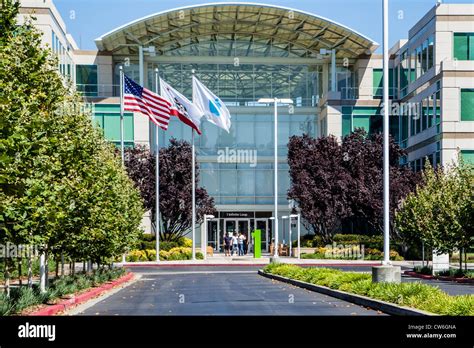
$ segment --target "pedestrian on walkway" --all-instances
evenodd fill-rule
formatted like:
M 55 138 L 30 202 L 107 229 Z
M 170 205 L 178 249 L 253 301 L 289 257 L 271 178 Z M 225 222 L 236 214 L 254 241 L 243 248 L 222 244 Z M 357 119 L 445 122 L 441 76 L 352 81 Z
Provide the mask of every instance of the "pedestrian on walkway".
M 232 241 L 232 236 L 231 238 L 230 233 L 227 233 L 224 238 L 224 246 L 225 256 L 230 256 L 230 252 Z
M 244 237 L 242 233 L 239 233 L 238 238 L 238 254 L 239 256 L 243 256 L 244 254 Z
M 238 239 L 237 234 L 238 233 L 234 232 L 232 238 L 232 251 L 231 255 L 233 256 L 235 251 L 236 255 L 238 252 Z

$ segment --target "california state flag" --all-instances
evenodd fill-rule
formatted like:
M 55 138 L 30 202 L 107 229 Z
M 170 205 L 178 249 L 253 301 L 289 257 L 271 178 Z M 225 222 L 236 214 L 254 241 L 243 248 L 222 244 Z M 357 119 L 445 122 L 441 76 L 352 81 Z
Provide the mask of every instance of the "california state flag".
M 172 114 L 176 116 L 184 123 L 196 130 L 198 134 L 201 134 L 200 127 L 200 120 L 204 113 L 196 106 L 183 95 L 172 87 L 162 79 L 160 77 L 160 92 L 162 97 L 166 99 L 172 104 L 171 108 Z

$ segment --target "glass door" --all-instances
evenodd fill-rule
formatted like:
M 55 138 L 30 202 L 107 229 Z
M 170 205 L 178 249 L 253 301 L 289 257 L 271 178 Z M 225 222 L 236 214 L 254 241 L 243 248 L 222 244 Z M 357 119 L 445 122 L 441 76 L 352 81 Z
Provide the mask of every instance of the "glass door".
M 269 246 L 268 241 L 269 236 L 268 225 L 268 220 L 266 219 L 256 219 L 255 221 L 256 229 L 262 230 L 261 231 L 261 250 L 266 252 L 270 251 L 268 250 Z
M 219 246 L 218 233 L 218 221 L 208 221 L 207 224 L 207 245 L 212 247 L 214 250 L 218 251 Z
M 235 233 L 233 232 L 237 232 L 237 225 L 235 220 L 226 220 L 228 219 L 224 220 L 224 238 L 228 233 L 230 237 L 231 236 Z
M 240 235 L 241 232 L 245 237 L 244 250 L 244 254 L 248 254 L 247 253 L 249 249 L 248 247 L 251 243 L 251 240 L 248 238 L 251 238 L 250 231 L 250 220 L 237 220 L 237 222 L 238 226 L 237 231 Z

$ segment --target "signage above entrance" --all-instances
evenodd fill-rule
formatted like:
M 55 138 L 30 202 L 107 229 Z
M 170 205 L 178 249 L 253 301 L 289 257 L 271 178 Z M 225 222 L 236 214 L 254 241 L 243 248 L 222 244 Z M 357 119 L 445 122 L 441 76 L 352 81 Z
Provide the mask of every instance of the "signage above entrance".
M 220 218 L 254 218 L 254 212 L 220 212 Z

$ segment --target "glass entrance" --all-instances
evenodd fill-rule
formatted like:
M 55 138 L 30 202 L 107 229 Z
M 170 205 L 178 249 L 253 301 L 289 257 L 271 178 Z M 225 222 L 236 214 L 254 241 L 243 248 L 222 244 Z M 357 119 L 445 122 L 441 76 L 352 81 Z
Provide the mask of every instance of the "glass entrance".
M 256 219 L 255 222 L 256 229 L 260 229 L 261 231 L 261 250 L 267 252 L 269 247 L 268 241 L 269 237 L 268 224 L 268 220 L 266 219 Z
M 207 224 L 207 245 L 212 247 L 214 250 L 218 251 L 219 245 L 218 225 L 218 221 L 208 221 Z

